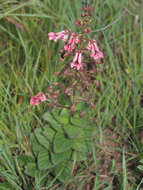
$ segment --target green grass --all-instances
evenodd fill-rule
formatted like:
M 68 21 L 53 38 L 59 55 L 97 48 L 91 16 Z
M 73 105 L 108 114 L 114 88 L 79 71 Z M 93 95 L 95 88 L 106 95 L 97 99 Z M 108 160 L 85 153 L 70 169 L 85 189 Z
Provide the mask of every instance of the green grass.
M 20 190 L 65 189 L 69 186 L 73 189 L 86 189 L 88 184 L 92 184 L 93 190 L 106 189 L 125 189 L 133 190 L 143 188 L 142 176 L 143 172 L 136 167 L 140 164 L 139 160 L 143 159 L 143 140 L 142 136 L 143 118 L 143 36 L 143 18 L 142 14 L 143 2 L 130 0 L 128 4 L 126 0 L 121 0 L 117 2 L 110 0 L 87 0 L 95 6 L 94 20 L 92 27 L 93 32 L 101 28 L 100 31 L 91 33 L 91 37 L 96 38 L 99 45 L 105 55 L 102 65 L 98 66 L 105 71 L 97 74 L 97 79 L 100 83 L 100 91 L 94 90 L 97 101 L 94 112 L 96 119 L 96 124 L 98 137 L 93 144 L 92 152 L 88 160 L 78 163 L 77 169 L 70 175 L 66 181 L 62 182 L 58 178 L 63 169 L 59 170 L 59 174 L 53 175 L 47 170 L 45 171 L 35 172 L 34 176 L 29 177 L 29 173 L 33 173 L 33 168 L 37 166 L 37 160 L 33 160 L 34 151 L 31 148 L 30 136 L 35 128 L 42 128 L 45 123 L 42 118 L 43 113 L 47 110 L 46 106 L 31 107 L 29 103 L 30 97 L 36 94 L 40 91 L 46 91 L 46 89 L 52 82 L 57 80 L 53 73 L 62 69 L 62 66 L 59 62 L 59 51 L 63 45 L 61 42 L 55 43 L 48 40 L 48 32 L 57 32 L 63 29 L 71 29 L 76 32 L 77 30 L 73 23 L 76 18 L 79 17 L 81 9 L 81 2 L 76 0 L 48 0 L 10 1 L 1 0 L 0 3 L 0 108 L 0 189 L 9 190 L 15 189 Z M 119 147 L 108 147 L 114 149 L 114 153 L 121 153 L 121 160 L 117 162 L 111 156 L 107 163 L 112 165 L 112 172 L 106 173 L 111 175 L 109 183 L 102 179 L 100 169 L 105 165 L 100 162 L 108 160 L 109 153 L 104 146 L 103 143 L 106 139 L 105 129 L 112 129 L 113 136 L 110 137 L 112 142 L 118 142 Z M 35 163 L 24 172 L 20 169 L 28 162 Z M 116 20 L 119 16 L 120 20 L 105 30 L 101 29 Z M 25 160 L 21 164 L 19 156 L 25 154 Z M 72 162 L 72 167 L 76 167 L 76 160 Z M 126 13 L 121 17 L 120 16 L 124 11 L 126 6 Z M 118 164 L 121 168 L 120 170 L 115 169 Z M 118 139 L 114 137 L 114 134 L 118 134 Z M 7 19 L 10 18 L 15 22 L 13 23 Z M 104 160 L 102 160 L 101 151 L 104 156 Z M 14 23 L 19 23 L 21 27 Z

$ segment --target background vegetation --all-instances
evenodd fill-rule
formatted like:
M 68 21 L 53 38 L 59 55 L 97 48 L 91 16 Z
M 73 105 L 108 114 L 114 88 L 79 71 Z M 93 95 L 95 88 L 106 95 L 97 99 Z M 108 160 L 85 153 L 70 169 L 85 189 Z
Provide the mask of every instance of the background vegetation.
M 69 165 L 72 171 L 66 173 L 65 167 L 59 159 L 54 157 L 55 165 L 60 162 L 60 168 L 55 166 L 53 171 L 47 167 L 47 154 L 40 153 L 41 162 L 37 157 L 38 151 L 42 149 L 48 142 L 43 136 L 43 132 L 47 123 L 43 118 L 43 113 L 47 111 L 47 106 L 41 105 L 37 107 L 28 105 L 31 96 L 36 94 L 40 91 L 44 91 L 52 82 L 57 80 L 53 73 L 62 69 L 62 65 L 59 62 L 59 51 L 63 43 L 51 43 L 48 39 L 48 32 L 56 32 L 67 29 L 77 30 L 73 23 L 75 19 L 79 17 L 82 5 L 80 0 L 30 0 L 26 1 L 12 0 L 11 1 L 1 0 L 0 3 L 0 113 L 0 190 L 29 190 L 33 189 L 37 190 L 48 189 L 90 189 L 99 190 L 101 189 L 138 190 L 143 188 L 143 160 L 143 87 L 143 15 L 142 17 L 143 4 L 143 0 L 122 0 L 118 1 L 110 0 L 87 0 L 95 9 L 92 27 L 91 37 L 96 38 L 99 45 L 105 56 L 103 64 L 99 66 L 105 72 L 97 74 L 97 78 L 100 84 L 100 90 L 93 89 L 97 100 L 94 111 L 95 120 L 94 129 L 96 131 L 92 147 L 92 151 L 88 152 L 88 157 L 79 162 L 73 158 Z M 111 22 L 111 26 L 104 29 Z M 52 134 L 48 130 L 47 134 Z

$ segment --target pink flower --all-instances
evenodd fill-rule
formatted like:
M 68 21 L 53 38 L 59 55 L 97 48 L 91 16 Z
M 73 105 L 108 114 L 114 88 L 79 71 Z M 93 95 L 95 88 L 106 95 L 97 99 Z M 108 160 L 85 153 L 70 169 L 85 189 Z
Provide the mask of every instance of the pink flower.
M 67 30 L 63 30 L 63 31 L 56 33 L 52 32 L 48 33 L 49 39 L 50 40 L 54 40 L 56 42 L 60 39 L 61 39 L 65 42 L 67 39 L 69 35 L 69 32 Z
M 78 69 L 76 70 L 80 70 L 82 67 L 82 53 L 80 52 L 76 52 L 76 54 L 73 59 L 73 61 L 69 64 L 71 64 L 71 68 L 75 68 L 74 67 Z
M 78 43 L 79 43 L 79 39 L 78 35 L 77 35 L 73 33 L 71 34 L 73 35 L 71 35 L 69 40 L 67 44 L 65 44 L 64 49 L 66 51 L 69 53 L 72 52 L 73 48 L 74 50 L 74 45 Z
M 100 58 L 104 58 L 104 55 L 103 54 L 99 49 L 96 43 L 96 40 L 92 40 L 94 41 L 89 41 L 89 42 L 86 48 L 91 51 L 91 52 L 90 56 L 94 58 L 94 60 L 96 60 Z
M 39 105 L 41 101 L 42 102 L 45 101 L 47 99 L 43 92 L 39 92 L 36 96 L 31 97 L 30 101 L 30 105 Z

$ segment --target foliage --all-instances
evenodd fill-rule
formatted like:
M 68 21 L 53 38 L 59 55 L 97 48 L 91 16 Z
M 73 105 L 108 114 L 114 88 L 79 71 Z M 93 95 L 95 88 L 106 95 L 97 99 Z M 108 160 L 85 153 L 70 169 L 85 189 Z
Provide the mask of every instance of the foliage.
M 109 189 L 123 189 L 127 188 L 131 190 L 142 188 L 142 170 L 138 169 L 143 156 L 142 139 L 142 116 L 143 111 L 142 96 L 143 92 L 142 87 L 143 34 L 142 2 L 138 0 L 136 1 L 127 1 L 123 0 L 116 2 L 112 0 L 103 1 L 97 0 L 88 0 L 88 3 L 92 3 L 95 9 L 94 14 L 95 19 L 92 25 L 92 31 L 96 31 L 112 23 L 119 18 L 120 19 L 105 30 L 90 33 L 91 38 L 96 38 L 105 55 L 104 64 L 98 66 L 105 72 L 97 74 L 97 80 L 101 87 L 92 90 L 95 95 L 96 103 L 94 109 L 90 110 L 87 115 L 91 119 L 94 115 L 94 121 L 88 124 L 95 134 L 95 140 L 93 139 L 92 149 L 88 146 L 90 150 L 90 155 L 83 142 L 81 151 L 81 140 L 84 135 L 91 136 L 91 131 L 83 125 L 84 130 L 80 131 L 83 123 L 89 122 L 78 116 L 79 112 L 71 117 L 71 121 L 68 120 L 68 111 L 57 109 L 47 113 L 47 106 L 42 104 L 36 108 L 28 106 L 30 97 L 50 86 L 53 82 L 57 82 L 57 77 L 53 73 L 58 70 L 62 71 L 63 65 L 59 63 L 59 56 L 58 52 L 62 46 L 61 42 L 55 43 L 50 43 L 48 39 L 48 32 L 52 31 L 57 32 L 66 28 L 78 32 L 78 30 L 73 24 L 74 20 L 79 17 L 80 13 L 81 2 L 76 0 L 57 0 L 39 1 L 35 0 L 23 1 L 17 1 L 13 0 L 9 1 L 1 0 L 0 3 L 0 115 L 0 189 L 8 190 L 23 189 L 64 189 L 68 188 L 77 189 L 87 189 L 90 183 L 92 189 L 102 189 L 106 186 Z M 111 164 L 112 174 L 108 181 L 101 179 L 103 173 L 100 172 L 107 160 L 111 150 L 107 151 L 103 143 L 106 139 L 105 129 L 111 128 L 113 134 L 118 134 L 118 139 L 110 136 L 110 140 L 120 145 L 114 150 L 122 154 L 121 161 L 117 162 L 113 158 Z M 63 149 L 56 143 L 59 138 L 65 140 L 64 149 L 69 151 L 61 152 Z M 87 109 L 88 105 L 84 105 L 81 110 L 85 111 Z M 68 164 L 64 161 L 70 156 Z M 121 170 L 117 170 L 116 166 L 121 166 Z M 60 152 L 57 152 L 57 145 Z M 42 118 L 42 113 L 46 113 Z M 74 137 L 78 137 L 75 142 Z M 85 141 L 87 145 L 89 141 Z

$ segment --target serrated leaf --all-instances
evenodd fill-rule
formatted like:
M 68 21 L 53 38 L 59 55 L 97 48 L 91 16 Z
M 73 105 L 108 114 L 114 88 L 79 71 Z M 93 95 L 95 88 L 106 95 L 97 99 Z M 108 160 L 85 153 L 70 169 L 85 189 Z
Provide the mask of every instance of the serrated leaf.
M 83 127 L 87 125 L 87 123 L 85 119 L 84 118 L 76 117 L 72 117 L 71 119 L 71 123 L 76 126 Z
M 45 126 L 44 127 L 44 132 L 43 132 L 46 137 L 52 142 L 55 135 L 55 131 L 49 126 L 47 125 Z
M 54 168 L 54 172 L 53 170 L 54 173 L 61 182 L 65 182 L 67 179 L 68 177 L 69 179 L 72 169 L 72 163 L 70 162 L 65 162 L 61 164 L 60 164 Z
M 68 117 L 70 116 L 66 115 L 59 115 L 61 116 L 56 116 L 56 118 L 61 124 L 66 125 L 69 123 L 69 118 Z
M 84 140 L 80 139 L 75 139 L 73 140 L 72 141 L 72 148 L 77 151 L 84 152 L 88 152 L 88 148 Z
M 78 128 L 80 127 L 72 125 L 68 125 L 64 127 L 64 129 L 67 134 L 69 138 L 81 138 L 85 137 L 85 132 L 84 134 L 83 128 Z
M 25 155 L 23 154 L 19 155 L 16 156 L 18 157 L 16 157 L 19 165 L 20 167 L 24 167 L 27 163 L 32 162 L 34 162 L 34 157 Z
M 69 111 L 67 109 L 63 108 L 60 113 L 55 116 L 58 121 L 64 125 L 67 125 L 69 122 Z
M 29 176 L 34 177 L 35 175 L 36 169 L 37 171 L 36 165 L 37 164 L 32 162 L 31 164 L 30 162 L 26 165 L 24 173 Z
M 42 132 L 41 128 L 36 128 L 38 129 L 35 129 L 34 133 L 36 137 L 38 142 L 44 147 L 47 149 L 49 149 L 49 143 L 45 136 L 41 134 L 43 133 Z
M 54 149 L 55 153 L 59 153 L 64 152 L 70 149 L 71 147 L 71 143 L 70 139 L 69 139 L 64 136 L 65 135 L 61 133 L 57 133 L 55 136 L 54 143 Z
M 56 153 L 51 153 L 51 159 L 53 164 L 55 165 L 60 163 L 66 160 L 67 162 L 69 160 L 71 156 L 71 152 L 73 151 L 70 150 L 62 153 L 54 154 Z
M 49 153 L 48 151 L 41 151 L 38 156 L 38 166 L 40 170 L 45 170 L 49 168 L 52 168 L 53 166 L 53 165 L 50 160 Z
M 143 164 L 143 160 L 142 158 L 139 162 Z
M 31 146 L 34 153 L 37 155 L 40 151 L 46 149 L 44 147 L 40 145 L 35 136 L 33 132 L 30 137 Z
M 47 112 L 43 115 L 43 119 L 49 122 L 53 128 L 57 131 L 61 132 L 62 131 L 62 127 L 60 123 L 57 122 L 49 112 Z

